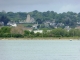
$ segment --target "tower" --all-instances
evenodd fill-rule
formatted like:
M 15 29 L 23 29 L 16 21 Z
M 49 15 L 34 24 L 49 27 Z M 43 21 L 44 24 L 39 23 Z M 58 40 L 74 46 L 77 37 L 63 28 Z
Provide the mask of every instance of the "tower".
M 31 19 L 29 13 L 27 16 L 26 23 L 31 23 Z

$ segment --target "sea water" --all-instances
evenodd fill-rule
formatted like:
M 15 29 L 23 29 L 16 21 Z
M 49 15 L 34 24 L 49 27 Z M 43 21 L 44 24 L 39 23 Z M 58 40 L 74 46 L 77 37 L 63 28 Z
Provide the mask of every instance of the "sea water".
M 71 40 L 73 41 L 67 40 L 0 40 L 0 60 L 80 60 L 80 41 L 78 40 Z

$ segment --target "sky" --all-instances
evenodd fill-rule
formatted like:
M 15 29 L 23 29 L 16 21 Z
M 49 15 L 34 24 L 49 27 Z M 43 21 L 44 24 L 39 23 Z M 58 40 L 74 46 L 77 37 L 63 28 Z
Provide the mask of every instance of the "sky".
M 0 12 L 3 10 L 7 12 L 30 12 L 36 10 L 41 11 L 39 12 L 53 11 L 59 13 L 67 12 L 70 11 L 78 13 L 80 12 L 80 0 L 0 0 Z

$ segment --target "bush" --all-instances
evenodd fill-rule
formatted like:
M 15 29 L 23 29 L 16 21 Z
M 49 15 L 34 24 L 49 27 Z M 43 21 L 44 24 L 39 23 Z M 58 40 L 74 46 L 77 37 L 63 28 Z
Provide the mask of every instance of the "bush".
M 20 38 L 25 37 L 23 35 L 19 34 L 12 34 L 12 37 L 18 38 L 22 37 Z

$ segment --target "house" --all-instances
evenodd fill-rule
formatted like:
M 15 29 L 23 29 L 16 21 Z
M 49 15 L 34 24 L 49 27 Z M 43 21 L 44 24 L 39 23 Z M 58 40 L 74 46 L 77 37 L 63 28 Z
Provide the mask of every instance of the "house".
M 38 29 L 38 22 L 37 24 L 35 24 L 31 27 L 34 29 Z
M 56 25 L 55 21 L 45 21 L 44 23 L 45 27 L 51 27 L 49 26 L 55 27 Z
M 34 29 L 37 29 L 37 26 L 39 25 L 35 24 L 31 27 Z
M 44 31 L 42 30 L 34 30 L 34 33 L 42 33 Z
M 10 26 L 17 27 L 17 24 L 15 23 Z
M 4 26 L 4 22 L 0 22 L 0 26 Z
M 7 25 L 10 26 L 17 27 L 17 24 L 16 23 L 8 22 Z
M 71 28 L 69 26 L 65 26 L 64 30 L 65 28 L 68 32 Z
M 64 24 L 62 23 L 58 23 L 57 26 L 64 26 Z

